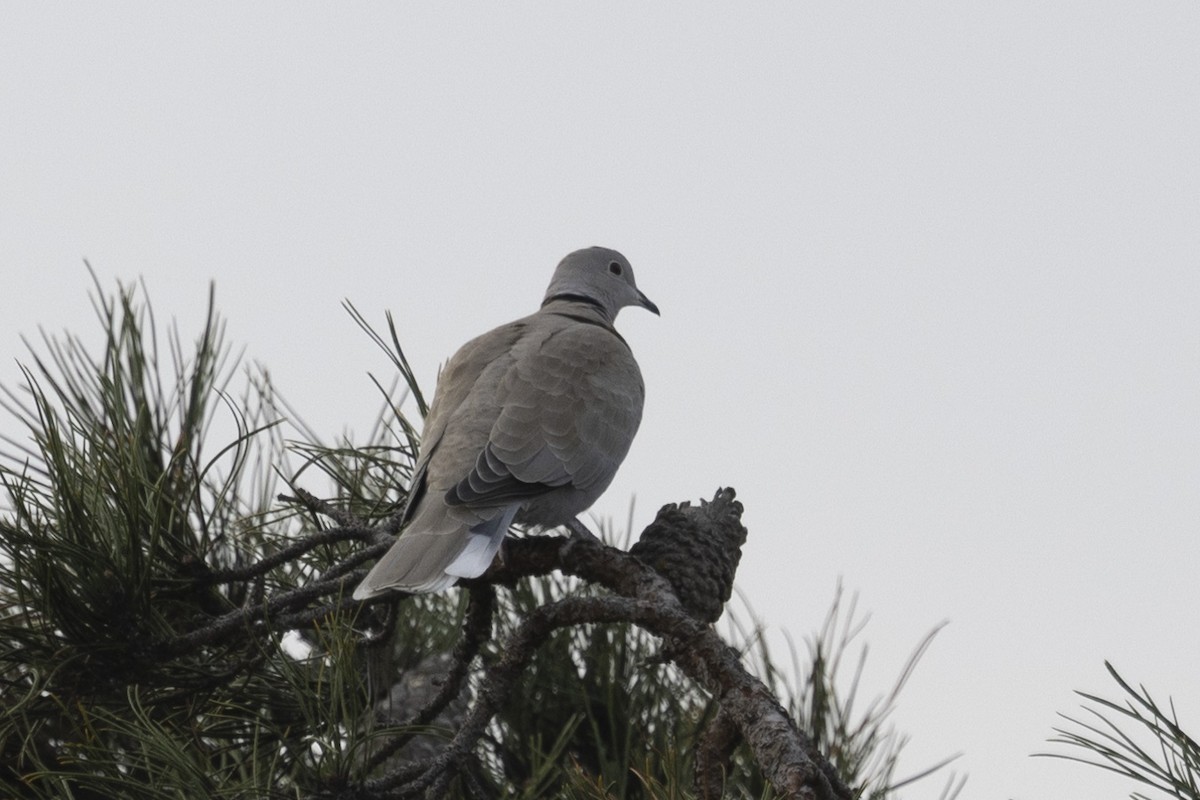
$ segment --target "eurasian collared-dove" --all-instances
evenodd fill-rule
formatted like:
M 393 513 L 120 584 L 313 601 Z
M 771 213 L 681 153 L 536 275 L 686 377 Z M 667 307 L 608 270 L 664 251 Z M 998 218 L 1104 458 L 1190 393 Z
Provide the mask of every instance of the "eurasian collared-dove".
M 609 485 L 630 446 L 641 419 L 645 389 L 637 362 L 613 324 L 620 308 L 635 304 L 658 314 L 658 307 L 637 289 L 629 261 L 617 251 L 596 247 L 570 253 L 556 268 L 539 311 L 470 340 L 451 359 L 443 370 L 426 420 L 399 537 L 353 593 L 360 601 L 389 591 L 434 592 L 486 571 L 512 522 L 551 527 L 568 523 L 592 504 Z

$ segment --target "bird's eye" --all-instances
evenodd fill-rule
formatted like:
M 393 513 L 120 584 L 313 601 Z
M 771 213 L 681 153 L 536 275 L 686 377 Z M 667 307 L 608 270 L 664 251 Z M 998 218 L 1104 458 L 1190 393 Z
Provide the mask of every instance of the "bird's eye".
M 622 274 L 622 267 L 620 263 L 615 261 L 610 263 L 609 268 L 610 273 L 618 276 Z

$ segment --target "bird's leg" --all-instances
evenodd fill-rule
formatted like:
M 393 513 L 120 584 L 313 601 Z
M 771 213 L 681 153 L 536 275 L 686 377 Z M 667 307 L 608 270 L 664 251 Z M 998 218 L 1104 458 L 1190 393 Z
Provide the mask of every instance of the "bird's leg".
M 600 542 L 600 539 L 585 525 L 577 518 L 573 518 L 565 523 L 565 527 L 570 531 L 572 538 L 587 539 Z

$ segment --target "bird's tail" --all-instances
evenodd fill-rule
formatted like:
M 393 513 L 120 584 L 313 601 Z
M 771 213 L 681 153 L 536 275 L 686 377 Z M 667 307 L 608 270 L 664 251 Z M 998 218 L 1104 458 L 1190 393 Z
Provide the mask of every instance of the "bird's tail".
M 436 514 L 419 514 L 407 525 L 391 548 L 380 559 L 354 591 L 353 599 L 362 600 L 392 591 L 415 593 L 437 592 L 450 587 L 460 578 L 476 577 L 486 570 L 494 558 L 519 506 L 502 509 L 494 518 L 470 525 L 454 518 L 444 507 L 436 510 Z
M 468 539 L 465 546 L 457 557 L 445 569 L 446 574 L 459 578 L 471 578 L 479 576 L 490 566 L 496 555 L 519 506 L 514 504 L 504 510 L 500 516 L 471 527 L 468 533 Z

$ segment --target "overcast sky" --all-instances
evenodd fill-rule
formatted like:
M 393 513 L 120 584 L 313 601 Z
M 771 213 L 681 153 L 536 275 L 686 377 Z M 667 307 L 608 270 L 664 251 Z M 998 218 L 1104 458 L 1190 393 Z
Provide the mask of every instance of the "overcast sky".
M 623 521 L 634 494 L 639 529 L 659 505 L 737 487 L 750 534 L 738 584 L 763 620 L 801 640 L 819 626 L 840 578 L 870 612 L 867 688 L 883 692 L 923 633 L 949 619 L 903 695 L 893 722 L 912 737 L 902 772 L 961 750 L 967 798 L 1074 800 L 1127 797 L 1130 786 L 1104 772 L 1032 757 L 1082 689 L 1114 696 L 1103 660 L 1176 705 L 1186 729 L 1200 732 L 1200 580 L 1200 3 L 1089 2 L 690 4 L 685 12 L 640 4 L 5 4 L 0 30 L 0 381 L 16 382 L 21 333 L 68 328 L 94 338 L 85 257 L 107 287 L 144 276 L 157 313 L 195 331 L 212 280 L 233 341 L 268 367 L 281 390 L 320 432 L 365 431 L 379 404 L 367 371 L 386 376 L 388 363 L 338 306 L 347 297 L 377 323 L 390 308 L 420 380 L 431 390 L 438 365 L 469 337 L 535 309 L 555 263 L 570 250 L 599 243 L 625 252 L 662 319 L 631 308 L 617 322 L 641 362 L 648 393 L 642 428 L 621 474 L 595 510 Z M 941 786 L 918 783 L 904 798 L 935 798 Z

